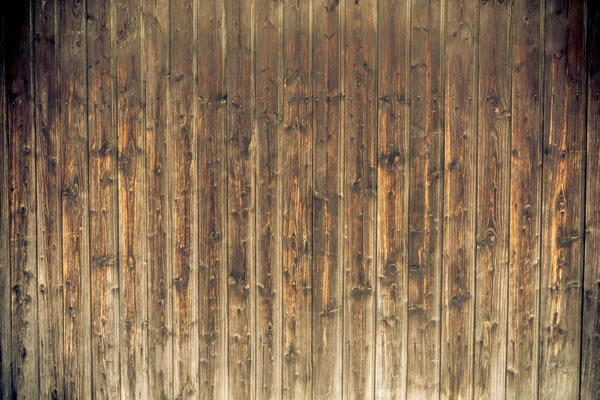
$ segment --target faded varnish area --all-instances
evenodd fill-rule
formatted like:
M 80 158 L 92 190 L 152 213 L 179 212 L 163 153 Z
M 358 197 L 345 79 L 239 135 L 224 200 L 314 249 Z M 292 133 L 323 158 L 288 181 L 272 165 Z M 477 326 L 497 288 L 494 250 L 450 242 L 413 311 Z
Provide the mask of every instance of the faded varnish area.
M 0 23 L 0 399 L 524 399 L 600 399 L 600 4 L 592 0 L 24 0 L 1 6 Z

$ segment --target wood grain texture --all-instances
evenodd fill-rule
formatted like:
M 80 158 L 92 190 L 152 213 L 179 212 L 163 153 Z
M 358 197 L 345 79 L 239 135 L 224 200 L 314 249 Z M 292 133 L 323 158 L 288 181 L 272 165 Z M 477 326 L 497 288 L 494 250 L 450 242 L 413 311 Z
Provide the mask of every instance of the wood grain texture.
M 198 128 L 199 230 L 199 294 L 199 325 L 200 333 L 199 355 L 200 359 L 199 374 L 199 398 L 225 398 L 227 394 L 227 306 L 227 236 L 226 147 L 227 143 L 225 125 L 226 108 L 225 67 L 225 17 L 223 4 L 217 0 L 207 4 L 204 1 L 198 9 L 198 47 L 204 53 L 198 55 L 198 95 L 199 105 Z
M 600 6 L 596 3 L 588 3 L 587 14 L 587 44 L 588 73 L 587 112 L 587 159 L 586 182 L 585 257 L 583 296 L 582 344 L 581 357 L 581 379 L 580 398 L 598 398 L 600 394 L 600 247 L 599 229 L 600 225 L 600 138 L 600 50 L 596 44 L 600 38 Z
M 255 317 L 255 223 L 255 178 L 256 146 L 253 128 L 254 107 L 253 46 L 253 1 L 243 2 L 228 0 L 225 4 L 227 12 L 226 20 L 227 66 L 226 70 L 227 82 L 227 166 L 228 182 L 227 186 L 228 234 L 228 341 L 229 398 L 253 399 L 256 393 L 254 385 L 256 372 L 254 339 Z
M 312 345 L 312 232 L 312 153 L 306 149 L 312 149 L 311 92 L 311 14 L 310 3 L 305 1 L 283 1 L 283 123 L 281 135 L 280 152 L 285 162 L 281 171 L 282 183 L 282 213 L 284 217 L 282 225 L 283 291 L 283 398 L 310 398 L 312 392 Z
M 512 22 L 512 55 L 511 59 L 512 91 L 510 119 L 512 124 L 510 182 L 509 280 L 506 391 L 506 397 L 513 399 L 524 397 L 537 398 L 537 391 L 539 306 L 540 258 L 540 235 L 542 172 L 541 140 L 542 132 L 542 76 L 543 68 L 542 27 L 541 20 L 543 8 L 538 0 L 513 3 Z
M 141 0 L 116 0 L 115 48 L 116 66 L 118 154 L 118 206 L 119 220 L 120 312 L 119 343 L 121 386 L 121 399 L 147 399 L 149 394 L 148 390 L 147 361 L 147 256 L 146 243 L 143 239 L 146 231 L 146 165 L 144 123 L 145 106 L 144 101 L 142 65 L 137 61 L 142 58 L 143 39 L 142 35 Z
M 26 0 L 14 8 L 13 13 L 6 21 L 6 85 L 8 105 L 8 139 L 9 205 L 11 300 L 12 353 L 11 368 L 13 392 L 24 398 L 30 399 L 39 397 L 39 385 L 38 366 L 39 360 L 37 308 L 38 304 L 36 238 L 36 145 L 34 127 L 33 87 L 32 14 L 32 3 Z
M 13 396 L 14 389 L 12 383 L 11 365 L 12 355 L 12 341 L 11 322 L 12 318 L 11 305 L 11 290 L 10 237 L 9 180 L 9 136 L 7 126 L 7 77 L 6 72 L 7 38 L 5 34 L 5 16 L 3 11 L 0 16 L 0 125 L 2 129 L 0 136 L 0 399 L 7 399 Z
M 87 64 L 91 66 L 87 72 L 88 86 L 87 96 L 88 108 L 89 154 L 89 181 L 90 193 L 89 206 L 91 279 L 95 289 L 91 294 L 92 341 L 92 378 L 94 382 L 93 394 L 101 398 L 115 396 L 120 393 L 120 347 L 119 334 L 120 330 L 119 261 L 117 169 L 117 154 L 118 150 L 116 118 L 116 91 L 113 38 L 116 28 L 113 17 L 115 2 L 89 2 L 87 9 Z
M 344 133 L 344 177 L 343 182 L 345 234 L 344 241 L 344 348 L 343 352 L 344 366 L 344 397 L 371 399 L 375 393 L 375 341 L 376 239 L 377 176 L 376 115 L 376 75 L 377 61 L 376 56 L 377 14 L 376 2 L 367 0 L 358 2 L 345 1 L 345 66 Z
M 314 0 L 312 12 L 313 23 L 312 34 L 312 71 L 313 187 L 312 214 L 313 260 L 313 281 L 312 344 L 313 398 L 342 398 L 342 361 L 343 271 L 342 188 L 343 169 L 342 102 L 343 44 L 342 19 L 345 15 L 338 2 Z
M 37 161 L 36 166 L 37 235 L 38 239 L 37 255 L 38 271 L 38 282 L 39 356 L 40 396 L 48 398 L 64 398 L 63 345 L 63 279 L 60 223 L 61 213 L 60 161 L 58 157 L 61 145 L 57 124 L 59 116 L 57 100 L 58 70 L 56 46 L 57 18 L 57 3 L 53 1 L 46 2 L 36 1 L 34 5 L 34 57 L 36 61 L 35 72 L 35 116 Z
M 403 368 L 407 363 L 408 308 L 414 304 L 407 301 L 409 272 L 408 263 L 408 237 L 409 161 L 411 157 L 409 146 L 410 97 L 409 71 L 410 67 L 411 10 L 409 2 L 384 1 L 378 4 L 386 12 L 379 14 L 377 20 L 378 38 L 396 37 L 400 39 L 378 41 L 377 62 L 375 68 L 377 79 L 377 93 L 368 93 L 370 103 L 377 101 L 377 184 L 373 193 L 377 198 L 376 230 L 377 236 L 376 273 L 377 280 L 376 293 L 377 300 L 375 385 L 377 398 L 404 398 L 407 394 L 406 388 L 408 368 Z M 358 130 L 366 122 L 358 119 Z M 366 103 L 368 99 L 358 98 L 358 102 Z M 374 68 L 365 63 L 364 68 Z M 357 86 L 363 82 L 357 81 Z
M 283 49 L 282 44 L 283 2 L 268 0 L 257 0 L 255 18 L 255 98 L 256 170 L 256 304 L 256 333 L 255 337 L 256 357 L 256 398 L 281 398 L 283 393 L 283 317 L 282 228 L 283 220 L 281 196 L 283 156 L 280 152 L 281 130 L 283 115 L 283 88 L 280 84 L 283 78 Z
M 543 144 L 543 166 L 542 267 L 540 324 L 540 366 L 539 397 L 546 399 L 578 398 L 579 394 L 579 380 L 580 366 L 579 357 L 581 334 L 581 307 L 584 223 L 585 155 L 586 75 L 584 53 L 584 2 L 574 1 L 548 0 L 545 9 L 544 59 L 545 65 L 544 90 L 545 94 Z
M 443 152 L 444 124 L 442 68 L 443 59 L 442 2 L 415 0 L 410 4 L 410 72 L 407 78 L 410 86 L 409 98 L 410 102 L 409 188 L 408 267 L 408 320 L 407 365 L 414 366 L 407 371 L 407 398 L 437 398 L 439 394 L 441 345 L 440 341 L 441 329 L 441 279 L 443 191 Z
M 475 281 L 476 168 L 477 122 L 477 72 L 478 20 L 479 4 L 468 1 L 456 1 L 446 3 L 444 20 L 445 62 L 444 68 L 445 90 L 445 144 L 443 261 L 444 265 L 442 311 L 442 346 L 440 394 L 442 398 L 470 399 L 473 395 L 474 315 Z
M 501 398 L 505 396 L 508 302 L 508 260 L 510 181 L 511 105 L 511 74 L 510 63 L 512 2 L 490 1 L 481 4 L 479 12 L 479 26 L 484 27 L 479 36 L 479 66 L 477 152 L 476 266 L 475 323 L 474 398 L 481 399 Z
M 87 50 L 86 27 L 86 3 L 81 1 L 73 1 L 61 7 L 58 20 L 59 60 L 60 65 L 59 90 L 60 135 L 63 145 L 59 156 L 63 164 L 61 173 L 62 207 L 62 251 L 65 299 L 64 343 L 65 395 L 69 398 L 90 398 L 99 388 L 106 397 L 119 392 L 118 376 L 116 382 L 106 375 L 105 385 L 101 384 L 93 388 L 89 383 L 92 379 L 91 302 L 89 201 L 89 138 L 86 118 L 88 110 L 86 71 L 86 54 Z M 117 364 L 118 360 L 110 359 Z
M 158 0 L 143 3 L 144 68 L 145 84 L 145 120 L 147 212 L 146 235 L 147 239 L 148 299 L 148 372 L 149 392 L 152 398 L 163 399 L 173 399 L 174 360 L 173 355 L 173 312 L 172 258 L 171 184 L 171 161 L 173 156 L 170 129 L 170 87 L 169 83 L 170 59 L 166 55 L 170 53 L 170 32 L 171 28 L 169 8 L 169 0 Z
M 197 127 L 194 122 L 196 111 L 196 84 L 196 3 L 192 0 L 173 0 L 170 4 L 170 18 L 178 23 L 171 25 L 170 36 L 170 112 L 170 128 L 172 152 L 178 156 L 172 159 L 171 179 L 172 223 L 173 240 L 172 245 L 173 266 L 172 270 L 173 300 L 173 319 L 174 397 L 179 398 L 191 398 L 197 395 L 199 386 L 198 381 L 199 362 L 198 355 L 198 311 L 199 303 L 196 298 L 198 291 L 198 252 L 197 161 Z

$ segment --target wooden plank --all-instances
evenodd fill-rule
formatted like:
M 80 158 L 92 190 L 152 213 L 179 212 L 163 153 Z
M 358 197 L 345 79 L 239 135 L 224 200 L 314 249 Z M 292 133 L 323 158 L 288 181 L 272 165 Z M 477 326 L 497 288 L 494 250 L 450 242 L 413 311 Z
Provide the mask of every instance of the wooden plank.
M 198 47 L 202 53 L 198 58 L 198 82 L 199 114 L 198 118 L 199 192 L 199 274 L 199 320 L 200 338 L 199 355 L 200 359 L 199 398 L 226 398 L 227 394 L 227 280 L 227 216 L 226 205 L 227 201 L 226 148 L 227 143 L 225 127 L 226 98 L 225 77 L 225 10 L 222 2 L 214 0 L 210 2 L 203 2 L 198 11 L 199 42 Z
M 479 36 L 479 86 L 476 106 L 478 110 L 477 165 L 476 252 L 475 330 L 474 399 L 505 398 L 506 373 L 508 290 L 508 253 L 509 231 L 511 114 L 511 102 L 510 43 L 512 2 L 491 2 L 482 2 L 479 13 L 479 26 L 483 27 Z
M 173 0 L 170 5 L 171 28 L 170 33 L 170 57 L 171 63 L 170 76 L 171 116 L 170 125 L 174 157 L 171 162 L 173 167 L 171 179 L 172 185 L 173 273 L 174 381 L 174 397 L 187 398 L 197 395 L 199 363 L 197 352 L 199 340 L 198 335 L 198 264 L 197 171 L 197 148 L 195 116 L 196 65 L 196 9 L 194 0 Z
M 477 84 L 478 4 L 463 0 L 445 3 L 444 29 L 445 55 L 444 75 L 445 83 L 445 141 L 444 206 L 443 258 L 444 264 L 442 313 L 442 347 L 440 396 L 444 398 L 471 398 L 473 385 L 474 326 L 475 257 L 476 165 L 477 103 L 476 98 Z
M 256 4 L 255 21 L 255 109 L 257 144 L 257 167 L 256 197 L 261 200 L 256 203 L 256 344 L 256 398 L 281 398 L 282 394 L 283 339 L 282 266 L 282 249 L 281 178 L 280 168 L 284 160 L 279 157 L 280 127 L 283 110 L 282 77 L 282 3 L 269 0 L 258 0 Z
M 228 386 L 230 398 L 252 399 L 255 395 L 255 349 L 253 345 L 255 297 L 254 289 L 255 281 L 255 219 L 253 214 L 255 206 L 255 147 L 252 126 L 254 108 L 253 103 L 254 89 L 253 64 L 253 1 L 241 2 L 229 0 L 224 4 L 227 11 L 226 21 L 227 65 L 226 69 L 227 83 L 227 142 L 228 200 L 227 204 L 228 218 L 227 234 L 228 246 L 228 337 L 229 378 Z
M 8 97 L 8 150 L 9 200 L 10 259 L 12 330 L 12 359 L 11 363 L 12 383 L 12 395 L 24 398 L 36 398 L 40 395 L 39 388 L 38 364 L 39 360 L 37 310 L 38 304 L 36 248 L 36 164 L 35 153 L 36 149 L 34 117 L 32 26 L 32 5 L 30 0 L 16 5 L 5 22 L 6 42 L 6 81 Z
M 37 246 L 38 283 L 39 355 L 40 396 L 50 398 L 64 398 L 63 347 L 63 277 L 61 253 L 61 209 L 60 164 L 59 155 L 61 143 L 57 129 L 58 115 L 57 93 L 58 73 L 56 45 L 57 19 L 57 3 L 53 1 L 36 1 L 34 5 L 34 58 L 36 62 L 35 75 L 35 115 L 37 162 L 36 180 L 37 222 L 38 248 Z
M 597 45 L 600 39 L 600 4 L 589 1 L 587 11 L 587 53 L 588 58 L 587 133 L 586 219 L 585 224 L 586 231 L 585 246 L 583 322 L 582 329 L 581 373 L 580 399 L 591 399 L 600 397 L 600 247 L 600 177 L 599 173 L 600 169 L 600 49 Z
M 283 222 L 282 226 L 283 276 L 283 351 L 284 355 L 283 374 L 283 398 L 310 398 L 312 387 L 312 376 L 311 372 L 312 360 L 311 348 L 312 316 L 312 278 L 311 274 L 312 252 L 311 218 L 312 212 L 312 161 L 311 152 L 305 150 L 312 148 L 311 111 L 311 93 L 310 2 L 283 2 L 283 127 L 280 151 L 285 162 L 281 171 Z
M 584 219 L 585 151 L 586 78 L 584 52 L 584 2 L 576 0 L 548 0 L 545 5 L 545 90 L 543 152 L 543 162 L 542 271 L 540 325 L 540 346 L 539 397 L 546 399 L 577 398 L 579 394 L 581 315 Z
M 345 59 L 344 146 L 345 171 L 343 193 L 345 198 L 344 205 L 345 234 L 344 247 L 344 373 L 344 398 L 373 398 L 375 390 L 375 305 L 374 294 L 376 283 L 376 246 L 377 166 L 377 155 L 375 122 L 376 110 L 376 48 L 371 44 L 376 43 L 376 3 L 372 0 L 345 2 Z
M 120 302 L 120 349 L 121 397 L 125 399 L 147 399 L 149 395 L 147 369 L 147 261 L 146 240 L 140 240 L 146 233 L 146 181 L 145 164 L 144 103 L 142 64 L 142 37 L 141 2 L 137 0 L 117 0 L 115 4 L 116 12 L 114 44 L 116 63 L 118 155 L 118 192 L 120 284 L 119 288 Z
M 7 399 L 11 397 L 13 388 L 11 371 L 12 349 L 12 339 L 11 322 L 12 318 L 11 307 L 11 289 L 10 238 L 9 177 L 9 136 L 7 126 L 7 109 L 6 54 L 5 13 L 0 13 L 0 122 L 1 127 L 0 138 L 0 399 Z
M 88 188 L 88 130 L 86 118 L 87 113 L 86 56 L 87 49 L 86 36 L 86 2 L 73 2 L 60 6 L 58 25 L 59 61 L 60 76 L 59 80 L 60 120 L 59 130 L 63 145 L 59 157 L 63 164 L 61 181 L 62 187 L 62 253 L 65 297 L 64 346 L 65 380 L 65 395 L 69 398 L 92 398 L 92 372 L 91 317 L 90 247 Z M 108 391 L 104 394 L 109 395 L 113 391 Z
M 91 294 L 92 335 L 91 340 L 92 354 L 93 394 L 100 398 L 118 396 L 120 390 L 119 325 L 119 288 L 118 229 L 117 168 L 116 91 L 112 36 L 116 28 L 113 17 L 114 2 L 90 2 L 87 8 L 88 19 L 87 23 L 88 107 L 89 153 L 89 182 L 90 192 L 89 207 L 91 274 L 94 289 Z
M 506 397 L 513 399 L 525 397 L 537 398 L 538 344 L 539 310 L 540 248 L 541 188 L 542 184 L 541 134 L 542 126 L 541 104 L 542 94 L 541 78 L 542 70 L 541 23 L 542 7 L 537 0 L 514 2 L 512 17 L 512 49 L 511 60 L 512 87 L 511 110 L 512 132 L 510 186 L 509 278 Z
M 160 399 L 174 398 L 173 387 L 174 362 L 173 357 L 172 258 L 172 248 L 170 186 L 172 150 L 169 122 L 170 108 L 169 76 L 170 60 L 168 56 L 170 31 L 169 0 L 158 0 L 154 2 L 143 2 L 143 12 L 144 17 L 143 28 L 145 40 L 144 61 L 145 90 L 146 160 L 147 215 L 148 305 L 148 371 L 149 393 Z
M 408 293 L 408 240 L 409 220 L 408 216 L 409 182 L 409 122 L 410 88 L 409 79 L 411 28 L 411 18 L 410 2 L 386 1 L 379 3 L 377 26 L 378 31 L 376 75 L 377 79 L 376 94 L 367 86 L 366 98 L 358 98 L 361 103 L 373 102 L 370 96 L 377 97 L 377 132 L 365 133 L 376 137 L 377 167 L 377 184 L 375 193 L 377 198 L 376 219 L 377 246 L 376 269 L 377 282 L 376 289 L 377 306 L 376 329 L 376 383 L 376 398 L 404 398 L 407 394 L 407 355 L 408 311 L 407 307 Z M 347 131 L 352 141 L 353 129 L 360 133 L 361 127 L 366 121 L 359 118 L 356 126 Z M 348 83 L 354 85 L 354 70 Z M 354 242 L 349 250 L 351 254 L 357 246 Z M 363 84 L 357 77 L 356 87 Z M 369 107 L 363 112 L 368 119 Z M 348 152 L 348 163 L 353 159 Z M 365 138 L 360 138 L 358 143 L 364 142 Z M 358 64 L 353 68 L 360 68 L 362 63 Z
M 437 0 L 413 0 L 410 6 L 410 73 L 408 77 L 410 84 L 410 107 L 409 186 L 408 279 L 408 349 L 406 365 L 410 365 L 407 374 L 407 398 L 437 398 L 439 394 L 441 345 L 440 341 L 441 327 L 440 314 L 441 306 L 442 248 L 443 178 L 443 102 L 442 60 L 442 2 Z
M 342 359 L 343 343 L 342 339 L 343 291 L 342 219 L 341 194 L 343 183 L 342 92 L 343 51 L 342 44 L 342 24 L 343 10 L 338 2 L 314 0 L 313 4 L 312 53 L 312 72 L 313 159 L 313 290 L 313 330 L 312 334 L 313 372 L 313 398 L 342 398 Z

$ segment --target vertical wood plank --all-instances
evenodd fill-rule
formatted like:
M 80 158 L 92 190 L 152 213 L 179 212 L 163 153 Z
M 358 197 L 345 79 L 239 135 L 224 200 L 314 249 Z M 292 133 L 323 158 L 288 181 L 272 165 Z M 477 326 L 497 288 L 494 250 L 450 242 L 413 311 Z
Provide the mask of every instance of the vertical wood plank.
M 539 311 L 540 247 L 541 191 L 542 184 L 541 177 L 542 166 L 541 151 L 542 119 L 541 111 L 542 88 L 541 84 L 542 62 L 541 26 L 542 6 L 537 0 L 513 3 L 511 51 L 512 88 L 511 111 L 512 131 L 510 185 L 509 278 L 506 397 L 513 399 L 524 397 L 537 398 L 538 345 Z
M 312 346 L 313 358 L 313 398 L 342 398 L 342 358 L 343 344 L 342 337 L 343 293 L 342 234 L 341 213 L 343 165 L 342 110 L 342 83 L 341 79 L 343 66 L 342 29 L 341 19 L 343 15 L 343 10 L 338 1 L 313 0 L 312 57 L 312 80 L 313 178 L 313 320 Z
M 2 129 L 0 135 L 0 399 L 7 399 L 11 397 L 13 388 L 11 371 L 12 349 L 12 339 L 11 322 L 12 318 L 11 307 L 11 275 L 10 252 L 10 236 L 9 181 L 9 136 L 7 124 L 7 76 L 6 72 L 7 38 L 5 32 L 5 12 L 0 12 L 0 123 Z
M 120 388 L 119 360 L 119 286 L 117 178 L 117 143 L 115 91 L 115 72 L 113 62 L 113 35 L 115 27 L 113 19 L 114 2 L 95 2 L 88 3 L 87 35 L 88 95 L 89 160 L 89 181 L 90 193 L 89 206 L 91 277 L 94 289 L 91 294 L 92 335 L 91 339 L 92 353 L 93 386 L 92 393 L 99 398 L 118 396 Z
M 146 146 L 147 229 L 148 309 L 148 370 L 149 392 L 154 398 L 165 399 L 173 398 L 173 347 L 172 268 L 171 195 L 170 182 L 172 163 L 171 139 L 169 122 L 170 108 L 170 89 L 169 84 L 170 62 L 170 29 L 169 0 L 158 0 L 143 3 L 144 60 L 145 92 L 146 114 L 145 112 Z
M 86 62 L 87 41 L 86 30 L 86 2 L 74 1 L 61 5 L 59 15 L 59 50 L 60 78 L 59 83 L 60 115 L 60 134 L 63 145 L 59 157 L 62 161 L 62 236 L 63 250 L 62 254 L 65 291 L 65 336 L 64 353 L 66 387 L 64 392 L 68 398 L 91 398 L 92 394 L 91 336 L 90 299 L 92 287 L 90 283 L 90 251 L 88 171 L 88 148 Z M 112 386 L 112 390 L 107 390 L 104 395 L 111 395 L 118 386 L 118 379 Z
M 501 398 L 505 397 L 508 288 L 509 197 L 510 191 L 511 96 L 510 44 L 512 2 L 491 1 L 481 3 L 479 14 L 479 24 L 482 28 L 479 37 L 479 71 L 478 94 L 476 106 L 478 110 L 477 149 L 477 182 L 476 235 L 477 243 L 476 254 L 475 329 L 474 398 L 481 399 Z
M 6 39 L 7 57 L 6 79 L 8 98 L 8 147 L 9 197 L 10 257 L 12 332 L 12 359 L 11 363 L 12 383 L 12 396 L 30 399 L 37 398 L 39 394 L 38 363 L 39 359 L 37 311 L 38 303 L 36 249 L 36 175 L 33 77 L 32 22 L 32 1 L 25 1 L 15 6 L 6 21 Z
M 407 307 L 408 253 L 408 237 L 409 149 L 409 76 L 411 25 L 410 2 L 385 1 L 379 2 L 377 27 L 379 40 L 376 66 L 370 65 L 363 68 L 375 68 L 374 74 L 377 78 L 377 94 L 367 87 L 366 98 L 350 99 L 350 105 L 355 101 L 374 103 L 370 96 L 377 97 L 377 131 L 364 130 L 366 134 L 376 137 L 377 155 L 377 188 L 372 194 L 367 192 L 366 196 L 377 195 L 376 224 L 377 234 L 376 295 L 377 299 L 376 340 L 376 398 L 406 398 L 408 311 Z M 359 118 L 355 129 L 360 133 L 365 122 Z M 363 85 L 362 79 L 353 80 L 352 85 Z M 353 243 L 350 253 L 361 247 Z M 369 108 L 363 118 L 369 118 Z M 352 129 L 347 133 L 352 141 Z M 353 67 L 360 70 L 362 63 Z M 359 143 L 366 139 L 358 137 Z M 367 46 L 368 42 L 358 44 Z
M 586 33 L 588 58 L 587 133 L 586 219 L 585 226 L 586 230 L 584 276 L 584 291 L 581 363 L 581 399 L 596 398 L 600 397 L 600 246 L 600 137 L 600 49 L 598 45 L 600 38 L 600 4 L 588 1 Z
M 311 152 L 307 150 L 312 148 L 311 111 L 311 69 L 310 36 L 311 16 L 310 1 L 283 1 L 283 97 L 284 101 L 281 152 L 284 162 L 281 173 L 282 179 L 282 196 L 283 222 L 282 226 L 283 274 L 283 350 L 284 354 L 283 375 L 283 398 L 309 398 L 312 394 L 311 353 L 312 323 L 312 277 L 311 273 L 312 251 L 311 219 L 312 213 L 312 161 Z
M 446 3 L 444 20 L 445 62 L 444 68 L 445 90 L 445 141 L 444 206 L 443 258 L 444 263 L 442 313 L 442 355 L 440 396 L 444 398 L 472 398 L 473 379 L 474 327 L 475 234 L 476 202 L 476 151 L 477 117 L 476 99 L 477 83 L 478 3 L 460 0 Z
M 60 219 L 61 215 L 60 161 L 58 155 L 62 144 L 57 130 L 58 114 L 57 93 L 58 73 L 56 55 L 57 5 L 55 1 L 35 1 L 34 6 L 34 57 L 36 61 L 35 76 L 35 116 L 37 161 L 36 181 L 37 185 L 36 194 L 38 215 L 37 226 L 38 245 L 37 249 L 38 279 L 39 356 L 40 396 L 48 398 L 64 398 L 63 353 L 63 277 L 62 272 Z
M 344 398 L 373 398 L 375 389 L 375 309 L 374 293 L 376 282 L 375 244 L 377 193 L 377 155 L 375 122 L 376 110 L 376 51 L 373 45 L 376 41 L 377 17 L 376 3 L 371 0 L 345 2 L 345 75 L 344 136 L 345 144 L 344 213 L 346 237 L 344 243 L 344 364 Z
M 442 232 L 443 158 L 443 127 L 442 36 L 442 1 L 432 0 L 413 0 L 410 6 L 410 73 L 408 77 L 410 84 L 410 117 L 409 194 L 408 271 L 408 319 L 407 388 L 407 398 L 435 398 L 439 397 L 441 347 L 440 340 L 441 329 L 440 312 L 441 307 L 442 251 L 441 236 Z
M 253 346 L 255 298 L 254 288 L 255 282 L 255 152 L 256 140 L 253 136 L 253 90 L 254 86 L 253 67 L 253 19 L 254 5 L 253 1 L 241 2 L 234 0 L 227 0 L 225 4 L 227 12 L 226 18 L 227 68 L 227 121 L 228 223 L 227 229 L 228 239 L 228 304 L 229 398 L 253 399 L 255 395 L 255 350 Z
M 198 117 L 199 193 L 199 269 L 199 313 L 200 339 L 199 354 L 200 358 L 199 397 L 205 399 L 218 399 L 227 397 L 227 289 L 226 285 L 227 257 L 227 196 L 225 111 L 226 106 L 225 69 L 225 10 L 222 2 L 216 1 L 202 2 L 198 10 L 198 24 L 199 30 L 198 83 L 199 113 Z
M 584 222 L 585 150 L 586 78 L 584 52 L 584 2 L 576 0 L 547 0 L 545 14 L 545 93 L 543 150 L 544 164 L 543 170 L 542 267 L 540 326 L 540 398 L 549 399 L 577 398 L 579 394 L 581 319 L 581 304 Z
M 282 264 L 282 215 L 280 191 L 282 184 L 280 166 L 286 161 L 280 158 L 279 145 L 281 132 L 280 128 L 283 110 L 282 85 L 282 21 L 283 1 L 257 0 L 255 16 L 255 89 L 255 112 L 257 143 L 256 222 L 256 372 L 256 398 L 281 398 L 282 394 L 283 339 Z
M 171 91 L 171 130 L 173 158 L 172 180 L 173 280 L 174 372 L 174 397 L 187 398 L 197 396 L 198 390 L 198 310 L 199 302 L 197 301 L 198 285 L 197 194 L 197 148 L 195 116 L 196 57 L 195 18 L 196 11 L 193 0 L 172 0 L 171 5 L 170 57 L 171 61 L 170 79 Z
M 144 102 L 142 66 L 142 30 L 141 5 L 139 0 L 117 0 L 115 4 L 116 12 L 116 38 L 115 47 L 117 83 L 118 181 L 119 243 L 120 289 L 120 331 L 119 348 L 121 364 L 121 397 L 125 399 L 148 399 L 147 354 L 147 260 L 146 241 L 142 239 L 147 231 L 146 222 L 145 137 L 143 128 L 144 114 Z

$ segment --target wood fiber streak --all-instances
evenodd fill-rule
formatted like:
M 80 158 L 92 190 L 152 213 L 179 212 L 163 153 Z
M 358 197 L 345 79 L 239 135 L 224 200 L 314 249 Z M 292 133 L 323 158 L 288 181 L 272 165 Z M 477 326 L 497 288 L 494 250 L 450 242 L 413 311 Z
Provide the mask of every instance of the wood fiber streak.
M 376 73 L 377 79 L 377 93 L 369 93 L 373 98 L 356 100 L 363 103 L 377 101 L 377 186 L 372 195 L 377 195 L 376 231 L 377 235 L 376 280 L 377 315 L 376 324 L 376 398 L 406 398 L 406 383 L 408 369 L 403 367 L 407 361 L 407 345 L 408 319 L 407 296 L 409 271 L 408 266 L 408 240 L 409 146 L 409 117 L 411 101 L 409 97 L 409 70 L 411 27 L 409 2 L 384 1 L 379 4 L 381 10 L 387 10 L 378 16 L 377 26 L 379 38 L 396 37 L 400 40 L 386 40 L 378 42 Z
M 36 61 L 35 72 L 35 117 L 37 162 L 36 167 L 37 234 L 38 240 L 37 254 L 38 272 L 38 282 L 39 356 L 40 396 L 47 398 L 64 398 L 63 341 L 63 281 L 60 222 L 61 212 L 60 162 L 58 158 L 61 144 L 57 128 L 59 115 L 57 100 L 58 69 L 56 48 L 57 16 L 57 3 L 53 1 L 35 1 L 34 6 L 34 57 Z
M 445 95 L 444 206 L 443 259 L 444 267 L 443 286 L 441 383 L 440 394 L 442 398 L 472 399 L 473 377 L 475 269 L 476 173 L 477 117 L 477 84 L 478 4 L 470 1 L 454 1 L 445 3 L 444 29 L 445 51 Z
M 113 22 L 114 2 L 89 2 L 87 9 L 87 64 L 91 66 L 88 70 L 88 93 L 89 167 L 89 179 L 90 195 L 89 204 L 91 279 L 94 289 L 91 294 L 92 341 L 92 378 L 95 384 L 92 391 L 94 395 L 100 398 L 118 396 L 120 389 L 120 348 L 119 269 L 120 265 L 118 257 L 119 252 L 118 221 L 119 209 L 117 199 L 117 158 L 118 146 L 117 141 L 115 92 L 116 93 L 113 38 L 115 26 Z
M 282 225 L 283 279 L 283 397 L 299 399 L 310 398 L 312 391 L 312 356 L 311 352 L 312 292 L 312 226 L 312 161 L 311 152 L 305 149 L 312 149 L 311 108 L 311 100 L 310 5 L 309 1 L 283 1 L 283 124 L 281 134 L 280 152 L 285 162 L 281 171 L 282 183 L 282 213 L 284 217 Z
M 226 144 L 225 117 L 226 113 L 225 74 L 225 41 L 224 10 L 222 2 L 216 0 L 208 3 L 204 2 L 198 9 L 198 48 L 203 50 L 203 54 L 198 54 L 198 94 L 199 108 L 198 123 L 199 235 L 199 294 L 199 346 L 199 399 L 216 399 L 225 398 L 227 394 L 227 343 L 226 319 L 227 315 L 226 276 L 227 272 L 226 155 Z
M 442 66 L 443 59 L 442 34 L 442 2 L 434 0 L 413 0 L 410 6 L 410 72 L 407 78 L 410 86 L 409 161 L 408 248 L 408 286 L 407 290 L 408 310 L 407 365 L 413 365 L 407 371 L 407 398 L 437 398 L 439 393 L 440 344 L 441 322 L 440 318 L 441 302 L 442 213 L 443 177 L 444 168 L 442 164 L 444 125 Z
M 584 1 L 548 0 L 545 9 L 545 38 L 544 51 L 545 73 L 544 81 L 545 87 L 543 146 L 543 175 L 542 252 L 541 279 L 539 397 L 546 399 L 578 398 L 579 394 L 582 280 L 584 224 L 585 205 L 584 200 L 585 178 L 584 171 L 586 150 L 586 75 L 584 54 Z
M 377 156 L 376 133 L 376 75 L 377 61 L 376 57 L 377 11 L 375 0 L 345 1 L 345 66 L 344 131 L 344 177 L 343 181 L 344 209 L 344 331 L 343 335 L 344 345 L 343 355 L 344 363 L 344 397 L 350 399 L 372 399 L 375 393 L 375 368 L 376 259 Z
M 480 5 L 479 24 L 482 28 L 479 37 L 479 64 L 477 161 L 476 260 L 475 324 L 474 399 L 504 398 L 505 394 L 506 364 L 506 333 L 507 326 L 509 217 L 511 118 L 511 92 L 510 43 L 512 2 L 491 1 Z
M 514 2 L 512 16 L 512 53 L 511 57 L 512 93 L 510 118 L 512 126 L 510 178 L 510 193 L 509 272 L 507 356 L 506 385 L 506 397 L 512 399 L 524 397 L 537 398 L 538 343 L 540 256 L 540 234 L 542 171 L 541 144 L 542 126 L 542 91 L 541 76 L 543 63 L 542 54 L 541 18 L 543 9 L 537 0 Z
M 342 217 L 342 180 L 343 173 L 342 100 L 342 25 L 343 11 L 337 2 L 314 0 L 312 14 L 313 21 L 312 40 L 312 68 L 313 190 L 312 234 L 313 238 L 313 283 L 312 344 L 313 398 L 342 398 L 342 332 L 343 312 Z
M 256 332 L 255 340 L 256 352 L 256 398 L 282 398 L 283 327 L 282 276 L 282 214 L 280 190 L 282 186 L 281 168 L 280 141 L 283 107 L 282 88 L 280 84 L 282 77 L 282 54 L 281 39 L 283 2 L 268 0 L 258 0 L 256 4 L 255 23 L 255 109 L 255 132 L 257 140 L 256 171 L 257 180 L 256 185 Z

